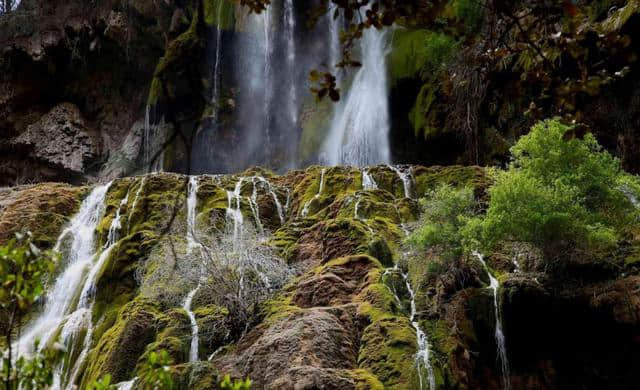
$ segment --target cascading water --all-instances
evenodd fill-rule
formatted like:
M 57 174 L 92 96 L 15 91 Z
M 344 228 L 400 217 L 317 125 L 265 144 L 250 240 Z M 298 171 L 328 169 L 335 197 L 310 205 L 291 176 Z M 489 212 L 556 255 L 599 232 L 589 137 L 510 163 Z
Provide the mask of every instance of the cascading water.
M 236 243 L 241 236 L 244 220 L 241 209 L 241 192 L 242 184 L 245 178 L 240 178 L 235 186 L 234 191 L 227 191 L 228 205 L 226 211 L 227 226 L 230 220 L 233 224 L 233 242 Z
M 296 73 L 296 54 L 295 31 L 296 25 L 294 4 L 293 0 L 285 0 L 284 7 L 284 26 L 287 54 L 287 66 L 290 78 L 289 95 L 287 103 L 291 123 L 296 124 L 298 119 L 298 111 Z
M 430 360 L 430 348 L 426 333 L 422 330 L 418 321 L 416 318 L 417 314 L 415 295 L 413 288 L 412 288 L 407 274 L 401 271 L 396 264 L 394 267 L 386 269 L 382 275 L 387 276 L 393 274 L 399 274 L 402 278 L 410 298 L 410 313 L 409 320 L 416 333 L 416 338 L 418 350 L 416 354 L 415 359 L 419 382 L 419 390 L 424 388 L 423 368 L 427 370 L 427 381 L 429 390 L 435 390 L 435 375 Z M 401 305 L 401 301 L 394 287 L 389 289 L 394 296 L 397 303 Z
M 188 184 L 187 209 L 187 229 L 186 236 L 188 248 L 189 252 L 194 248 L 198 246 L 196 231 L 196 212 L 197 202 L 198 180 L 197 176 L 190 176 Z
M 40 339 L 42 346 L 46 345 L 49 340 L 64 321 L 69 313 L 75 297 L 83 286 L 83 279 L 95 256 L 95 246 L 94 233 L 104 211 L 104 201 L 111 183 L 97 186 L 83 202 L 78 213 L 71 221 L 68 227 L 64 229 L 55 246 L 55 250 L 59 251 L 70 242 L 69 248 L 64 250 L 66 254 L 64 263 L 66 267 L 57 278 L 53 286 L 49 288 L 44 309 L 27 327 L 17 343 L 18 356 L 28 355 L 36 339 Z
M 257 229 L 260 234 L 264 234 L 264 229 L 260 219 L 259 207 L 258 205 L 257 198 L 258 194 L 256 185 L 257 177 L 251 177 L 252 187 L 252 192 L 251 196 L 247 198 L 249 204 L 256 224 Z
M 410 167 L 407 171 L 403 171 L 396 167 L 392 165 L 387 165 L 389 169 L 390 169 L 396 173 L 402 182 L 404 191 L 405 198 L 411 198 L 411 193 L 412 175 Z
M 495 331 L 495 338 L 497 346 L 498 357 L 500 361 L 503 385 L 504 390 L 510 390 L 510 375 L 509 364 L 506 351 L 505 338 L 502 329 L 502 324 L 498 301 L 497 295 L 499 287 L 499 282 L 491 273 L 482 255 L 478 252 L 473 252 L 473 254 L 482 264 L 490 280 L 490 285 L 489 287 L 492 291 L 496 322 Z
M 263 184 L 273 199 L 276 206 L 276 208 L 281 224 L 284 224 L 285 220 L 285 210 L 282 205 L 270 182 L 264 178 L 260 176 L 256 176 L 252 179 L 257 180 Z M 284 207 L 288 208 L 288 203 L 289 199 L 287 197 L 287 203 Z
M 157 125 L 151 125 L 151 106 L 147 105 L 145 110 L 144 131 L 143 137 L 144 143 L 144 162 L 147 172 L 148 173 L 155 172 L 159 172 L 163 170 L 164 151 L 163 150 L 164 138 L 159 130 Z
M 131 222 L 131 217 L 135 211 L 139 201 L 140 197 L 141 194 L 144 189 L 144 188 L 146 181 L 146 176 L 143 176 L 141 180 L 138 188 L 135 194 L 131 209 L 127 223 L 127 228 L 130 232 Z
M 187 249 L 187 253 L 190 254 L 201 245 L 197 239 L 196 229 L 198 180 L 198 176 L 190 176 L 188 185 L 187 208 L 187 225 L 186 229 Z M 191 331 L 191 339 L 189 357 L 189 361 L 193 362 L 198 360 L 199 346 L 199 330 L 195 315 L 191 308 L 193 299 L 195 295 L 201 288 L 201 272 L 199 272 L 197 286 L 189 292 L 183 304 L 183 309 L 186 311 L 190 321 Z
M 200 288 L 200 283 L 198 286 L 190 292 L 187 296 L 183 305 L 184 310 L 187 312 L 190 321 L 191 329 L 191 339 L 189 357 L 189 362 L 193 362 L 198 360 L 199 336 L 199 330 L 195 315 L 191 308 L 193 298 Z
M 362 172 L 362 181 L 363 189 L 366 190 L 373 190 L 378 188 L 377 184 L 374 179 L 369 173 L 367 169 L 363 169 Z
M 390 159 L 389 133 L 390 125 L 388 98 L 388 81 L 386 65 L 386 58 L 389 50 L 388 37 L 388 31 L 371 28 L 365 31 L 361 39 L 361 55 L 363 64 L 355 76 L 349 91 L 334 111 L 334 115 L 327 138 L 322 148 L 321 157 L 327 163 L 331 165 L 338 165 L 342 164 L 360 166 L 388 163 Z
M 214 63 L 213 72 L 212 79 L 213 77 L 213 90 L 212 99 L 217 106 L 221 105 L 219 103 L 220 92 L 219 92 L 221 56 L 222 50 L 222 36 L 223 32 L 222 27 L 222 17 L 223 5 L 226 3 L 223 1 L 219 1 L 218 6 L 216 18 L 216 43 Z
M 321 195 L 323 191 L 324 187 L 324 181 L 325 177 L 326 169 L 323 168 L 321 171 L 321 175 L 319 185 L 318 191 L 314 197 L 304 204 L 301 215 L 304 217 L 307 217 L 310 211 L 310 206 L 313 200 L 318 199 Z

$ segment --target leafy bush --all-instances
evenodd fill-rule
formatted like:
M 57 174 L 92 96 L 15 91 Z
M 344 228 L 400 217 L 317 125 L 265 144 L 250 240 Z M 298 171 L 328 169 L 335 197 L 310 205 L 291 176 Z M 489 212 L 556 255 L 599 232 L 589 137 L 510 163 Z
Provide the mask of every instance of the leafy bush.
M 224 390 L 250 390 L 252 385 L 251 380 L 247 378 L 245 381 L 236 379 L 233 383 L 229 374 L 225 375 L 223 380 L 220 384 L 220 388 Z
M 58 354 L 56 350 L 47 350 L 42 353 L 38 353 L 28 359 L 23 356 L 14 356 L 13 345 L 13 337 L 26 315 L 43 292 L 43 280 L 46 274 L 54 270 L 56 255 L 51 251 L 42 251 L 33 244 L 33 235 L 29 232 L 24 234 L 16 234 L 16 238 L 0 248 L 0 345 L 6 346 L 6 351 L 1 349 L 2 360 L 0 364 L 0 378 L 6 389 L 15 389 L 20 388 L 29 389 L 42 388 L 51 385 L 53 378 L 52 368 Z
M 169 366 L 173 363 L 166 350 L 161 350 L 159 351 L 154 351 L 149 354 L 147 360 L 140 369 L 140 374 L 141 388 L 144 390 L 172 390 L 174 386 L 169 370 Z
M 421 206 L 424 212 L 421 218 L 420 227 L 409 237 L 408 242 L 415 247 L 421 249 L 434 248 L 445 261 L 452 261 L 462 256 L 464 244 L 463 228 L 467 225 L 469 220 L 474 213 L 475 204 L 473 190 L 467 187 L 458 189 L 444 184 L 429 194 L 427 198 L 421 200 Z
M 549 259 L 567 251 L 580 250 L 595 254 L 609 251 L 617 244 L 622 231 L 631 221 L 633 206 L 620 189 L 620 182 L 624 176 L 618 160 L 602 149 L 591 133 L 580 137 L 574 129 L 555 120 L 547 120 L 534 126 L 529 134 L 522 137 L 511 150 L 514 159 L 507 171 L 497 173 L 495 185 L 489 191 L 490 201 L 486 216 L 482 221 L 474 221 L 475 229 L 466 228 L 467 232 L 480 233 L 483 246 L 490 247 L 502 240 L 524 241 L 532 243 L 540 248 Z

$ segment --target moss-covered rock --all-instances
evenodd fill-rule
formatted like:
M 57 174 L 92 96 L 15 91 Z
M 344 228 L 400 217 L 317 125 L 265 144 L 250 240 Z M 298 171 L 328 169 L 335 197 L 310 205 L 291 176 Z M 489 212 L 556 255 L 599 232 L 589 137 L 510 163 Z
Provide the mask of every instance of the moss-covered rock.
M 152 302 L 141 300 L 135 300 L 123 306 L 119 312 L 116 321 L 100 338 L 89 356 L 87 369 L 83 378 L 83 387 L 107 374 L 111 375 L 113 381 L 118 382 L 131 378 L 138 360 L 143 354 L 148 344 L 154 341 L 156 334 L 156 325 L 160 314 Z
M 12 239 L 15 233 L 29 231 L 33 233 L 35 243 L 43 248 L 51 248 L 55 243 L 64 225 L 72 216 L 79 206 L 81 199 L 86 193 L 86 187 L 75 187 L 63 184 L 43 183 L 37 185 L 0 189 L 0 244 Z

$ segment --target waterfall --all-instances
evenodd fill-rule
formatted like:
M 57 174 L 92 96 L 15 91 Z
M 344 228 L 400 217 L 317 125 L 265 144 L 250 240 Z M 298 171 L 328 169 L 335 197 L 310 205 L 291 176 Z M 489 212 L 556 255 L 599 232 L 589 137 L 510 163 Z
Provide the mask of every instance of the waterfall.
M 295 19 L 295 10 L 293 0 L 285 0 L 284 8 L 286 48 L 287 52 L 287 65 L 290 81 L 288 102 L 287 102 L 290 119 L 292 124 L 296 124 L 298 120 L 298 109 L 296 79 L 296 54 L 295 31 L 296 26 Z
M 389 49 L 387 30 L 378 30 L 369 27 L 364 33 L 360 41 L 361 47 L 362 66 L 356 74 L 349 91 L 343 99 L 335 109 L 328 136 L 322 148 L 322 155 L 329 165 L 338 165 L 342 164 L 360 166 L 386 163 L 390 162 L 390 154 L 389 135 L 390 123 L 388 101 L 388 87 L 386 63 L 386 59 Z
M 324 167 L 321 171 L 321 175 L 320 179 L 318 192 L 316 194 L 311 200 L 307 201 L 303 207 L 302 214 L 300 214 L 304 217 L 308 216 L 310 210 L 310 206 L 313 200 L 318 199 L 321 195 L 323 191 L 324 187 L 324 181 L 326 170 Z
M 143 176 L 140 182 L 138 189 L 135 194 L 131 209 L 127 223 L 127 227 L 128 231 L 130 231 L 131 223 L 131 217 L 135 211 L 136 208 L 139 201 L 140 196 L 146 182 L 146 176 Z
M 373 190 L 378 189 L 377 183 L 376 183 L 374 179 L 369 173 L 367 169 L 366 168 L 362 170 L 362 183 L 364 191 L 369 190 Z
M 187 225 L 186 229 L 187 249 L 187 254 L 191 254 L 194 249 L 201 246 L 197 239 L 197 229 L 196 225 L 197 209 L 198 176 L 190 176 L 188 185 L 187 206 Z M 199 330 L 196 319 L 191 307 L 194 296 L 200 290 L 202 281 L 202 270 L 199 273 L 197 286 L 189 292 L 183 304 L 183 309 L 186 311 L 190 321 L 191 329 L 191 339 L 189 357 L 189 361 L 193 362 L 198 360 L 199 344 Z
M 426 369 L 427 373 L 428 390 L 435 390 L 435 375 L 430 360 L 430 347 L 425 333 L 421 328 L 419 323 L 416 318 L 417 314 L 415 295 L 414 291 L 409 281 L 408 274 L 401 271 L 396 264 L 393 268 L 387 268 L 382 275 L 386 276 L 392 273 L 400 274 L 402 278 L 410 298 L 410 313 L 409 320 L 415 331 L 418 350 L 416 354 L 415 359 L 419 381 L 419 389 L 423 389 L 423 385 L 424 381 L 422 369 Z M 395 289 L 387 286 L 393 295 L 397 303 L 401 305 L 401 301 Z
M 273 36 L 271 16 L 271 10 L 269 6 L 262 14 L 264 33 L 264 78 L 265 92 L 263 109 L 264 119 L 264 127 L 267 145 L 271 142 L 271 123 L 272 103 L 274 95 L 274 81 L 272 64 L 273 50 Z
M 55 246 L 55 250 L 60 251 L 63 245 L 70 239 L 70 247 L 66 253 L 65 259 L 60 263 L 67 265 L 57 278 L 54 284 L 47 289 L 45 309 L 27 325 L 23 334 L 17 342 L 18 355 L 27 355 L 31 349 L 36 339 L 40 339 L 41 346 L 45 346 L 49 340 L 56 332 L 59 327 L 67 318 L 74 300 L 83 286 L 83 279 L 95 256 L 95 231 L 104 211 L 104 200 L 111 183 L 95 187 L 88 197 L 83 201 L 79 211 L 73 218 L 68 226 L 64 229 Z
M 502 374 L 503 386 L 504 390 L 509 390 L 510 386 L 510 377 L 509 364 L 506 351 L 505 338 L 502 329 L 502 324 L 498 301 L 497 294 L 499 287 L 499 282 L 491 273 L 483 257 L 480 253 L 474 251 L 473 254 L 482 264 L 490 280 L 490 285 L 489 287 L 492 291 L 496 322 L 495 329 L 495 338 L 497 346 L 498 357 L 500 361 Z
M 260 218 L 259 209 L 257 201 L 257 196 L 256 177 L 251 177 L 252 185 L 252 193 L 250 197 L 247 197 L 248 202 L 256 223 L 256 228 L 260 234 L 264 234 L 264 230 Z
M 231 220 L 233 223 L 233 242 L 236 243 L 241 236 L 243 223 L 244 223 L 241 208 L 241 192 L 242 184 L 245 178 L 240 178 L 238 182 L 236 183 L 234 191 L 227 191 L 228 205 L 226 211 L 226 215 L 227 223 Z
M 191 252 L 191 250 L 199 245 L 197 240 L 196 229 L 196 210 L 197 202 L 198 180 L 197 176 L 190 176 L 188 184 L 187 209 L 187 229 L 186 236 L 188 247 L 188 251 Z
M 155 172 L 159 172 L 163 170 L 164 150 L 163 152 L 164 144 L 164 137 L 161 137 L 162 133 L 158 130 L 157 125 L 151 125 L 151 107 L 148 103 L 145 110 L 144 131 L 143 137 L 144 143 L 144 162 L 147 166 L 147 173 Z M 152 162 L 153 157 L 157 158 Z
M 402 182 L 403 184 L 404 194 L 405 198 L 411 198 L 411 184 L 412 178 L 411 167 L 405 173 L 398 168 L 392 165 L 387 165 L 389 169 L 395 172 Z
M 121 213 L 123 208 L 127 205 L 129 197 L 128 191 L 126 195 L 122 200 L 116 212 L 116 214 L 110 226 L 108 233 L 107 242 L 106 240 L 105 248 L 112 246 L 119 238 L 119 234 L 122 227 L 121 218 Z
M 18 351 L 23 355 L 36 339 L 41 339 L 41 348 L 46 347 L 59 329 L 61 341 L 69 348 L 74 348 L 71 344 L 85 329 L 80 353 L 71 366 L 70 374 L 65 382 L 63 366 L 59 365 L 54 368 L 54 389 L 63 388 L 63 383 L 68 383 L 68 387 L 73 387 L 91 347 L 93 330 L 92 317 L 93 297 L 98 276 L 118 240 L 121 222 L 121 210 L 126 204 L 126 200 L 121 201 L 109 229 L 107 241 L 108 245 L 96 261 L 95 230 L 104 212 L 104 202 L 111 183 L 96 187 L 82 204 L 79 212 L 72 220 L 69 227 L 65 228 L 59 238 L 55 248 L 60 250 L 66 239 L 71 238 L 71 244 L 66 256 L 66 268 L 56 280 L 48 295 L 44 311 L 34 319 L 18 342 Z M 79 292 L 79 299 L 74 310 L 71 306 Z
M 340 13 L 337 18 L 334 18 L 335 9 L 330 8 L 327 13 L 328 21 L 330 42 L 329 53 L 329 70 L 333 70 L 337 64 L 341 61 L 342 51 L 342 47 L 340 39 L 340 33 L 344 23 L 343 15 Z M 340 76 L 335 74 L 337 81 L 340 81 Z
M 191 327 L 191 339 L 189 357 L 189 362 L 198 361 L 198 353 L 199 335 L 199 331 L 195 315 L 191 309 L 192 302 L 193 298 L 200 288 L 200 283 L 198 286 L 190 292 L 187 296 L 183 305 L 184 310 L 187 312 L 190 321 Z

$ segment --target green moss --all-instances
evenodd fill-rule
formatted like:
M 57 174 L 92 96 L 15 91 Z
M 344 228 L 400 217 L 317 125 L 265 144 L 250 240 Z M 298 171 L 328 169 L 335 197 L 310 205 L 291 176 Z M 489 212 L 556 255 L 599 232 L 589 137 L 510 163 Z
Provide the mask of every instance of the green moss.
M 453 38 L 447 35 L 426 30 L 398 29 L 394 34 L 392 44 L 393 48 L 391 52 L 390 63 L 391 73 L 393 82 L 403 78 L 416 79 L 424 79 L 429 78 L 438 73 L 450 59 L 457 46 L 457 44 Z
M 229 0 L 207 0 L 203 2 L 204 10 L 204 18 L 206 25 L 213 26 L 221 30 L 233 30 L 235 25 L 234 6 Z
M 427 139 L 434 137 L 440 134 L 445 128 L 442 124 L 438 122 L 438 117 L 439 111 L 435 109 L 434 104 L 437 100 L 437 95 L 439 88 L 439 84 L 432 82 L 424 84 L 419 92 L 414 105 L 409 113 L 409 119 L 413 127 L 415 136 Z
M 116 321 L 102 336 L 88 358 L 88 365 L 83 380 L 82 388 L 109 373 L 115 383 L 133 377 L 133 369 L 138 359 L 143 353 L 147 345 L 154 340 L 156 332 L 155 324 L 159 313 L 150 302 L 142 300 L 136 300 L 124 306 L 120 311 Z
M 306 170 L 294 189 L 293 193 L 292 210 L 299 216 L 308 203 L 309 216 L 323 217 L 326 213 L 325 209 L 335 201 L 338 197 L 342 197 L 353 193 L 361 188 L 361 176 L 358 169 L 347 167 L 337 167 L 325 168 L 314 166 Z M 318 194 L 320 186 L 323 168 L 325 172 L 322 192 Z
M 139 357 L 137 371 L 141 364 L 147 361 L 148 355 L 152 352 L 162 350 L 166 350 L 174 362 L 187 362 L 189 353 L 191 336 L 191 331 L 190 321 L 185 310 L 181 308 L 175 308 L 157 317 L 157 326 L 158 331 L 154 341 L 147 345 L 144 353 Z
M 382 390 L 385 388 L 378 378 L 369 371 L 362 369 L 356 369 L 351 371 L 353 376 L 356 381 L 356 390 Z
M 449 166 L 443 167 L 436 166 L 432 167 L 414 167 L 413 174 L 415 181 L 415 197 L 423 197 L 431 191 L 435 190 L 439 185 L 446 184 L 458 187 L 467 186 L 473 188 L 477 194 L 485 192 L 491 182 L 491 178 L 487 175 L 487 170 L 483 168 L 475 166 Z
M 414 370 L 414 357 L 417 349 L 415 333 L 408 319 L 403 317 L 391 317 L 375 321 L 364 329 L 361 340 L 361 345 L 358 358 L 358 366 L 371 372 L 384 384 L 385 388 L 394 389 L 405 389 L 410 387 Z
M 162 83 L 159 77 L 155 76 L 152 79 L 148 95 L 147 101 L 147 105 L 152 106 L 156 105 L 163 92 Z
M 331 114 L 334 106 L 329 99 L 324 99 L 319 102 L 309 102 L 303 110 L 301 117 L 302 129 L 302 133 L 298 149 L 298 156 L 301 161 L 311 161 L 316 155 L 320 149 L 326 137 L 328 131 L 331 118 Z
M 155 105 L 166 91 L 172 99 L 176 97 L 175 85 L 169 79 L 168 75 L 170 72 L 177 71 L 186 66 L 191 59 L 191 55 L 196 51 L 202 50 L 203 44 L 198 32 L 201 19 L 200 13 L 196 11 L 193 17 L 189 28 L 175 39 L 169 43 L 163 57 L 161 57 L 155 69 L 147 101 L 148 105 Z

